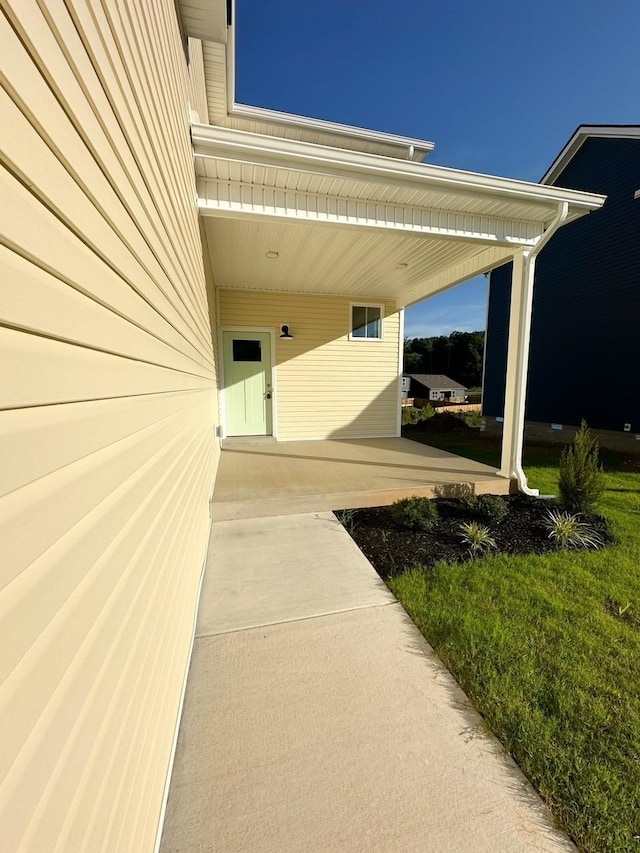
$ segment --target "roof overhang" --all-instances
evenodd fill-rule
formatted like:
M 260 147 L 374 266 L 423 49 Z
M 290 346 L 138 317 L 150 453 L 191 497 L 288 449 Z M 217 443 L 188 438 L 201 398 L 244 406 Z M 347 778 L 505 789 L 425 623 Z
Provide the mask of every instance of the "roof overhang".
M 198 184 L 198 205 L 218 287 L 392 298 L 404 306 L 508 261 L 520 249 L 536 245 L 564 202 L 569 206 L 567 222 L 603 205 L 604 197 L 423 164 L 422 159 L 435 146 L 430 142 L 235 103 L 235 0 L 177 0 L 185 35 L 201 40 L 209 124 L 191 126 Z
M 589 138 L 609 138 L 640 139 L 640 126 L 636 125 L 581 125 L 576 130 L 549 168 L 541 180 L 541 184 L 553 184 L 584 143 Z
M 421 162 L 435 146 L 431 141 L 393 134 L 236 103 L 235 98 L 235 0 L 176 0 L 185 36 L 202 40 L 204 79 L 207 97 L 209 120 L 212 125 L 268 135 L 272 137 L 305 141 L 321 145 L 371 153 L 392 158 Z
M 228 10 L 226 0 L 176 0 L 176 5 L 179 9 L 183 32 L 189 37 L 223 44 L 227 42 L 228 26 Z
M 603 196 L 405 161 L 224 128 L 194 124 L 192 133 L 198 183 L 198 208 L 205 221 L 205 231 L 212 253 L 212 263 L 217 286 L 317 293 L 393 297 L 404 306 L 505 262 L 519 249 L 534 246 L 565 201 L 569 206 L 567 222 L 602 206 Z
M 220 125 L 242 130 L 251 130 L 255 125 L 266 135 L 305 141 L 367 153 L 372 153 L 399 159 L 420 162 L 435 148 L 434 142 L 341 124 L 262 108 L 234 103 L 229 107 L 227 120 Z

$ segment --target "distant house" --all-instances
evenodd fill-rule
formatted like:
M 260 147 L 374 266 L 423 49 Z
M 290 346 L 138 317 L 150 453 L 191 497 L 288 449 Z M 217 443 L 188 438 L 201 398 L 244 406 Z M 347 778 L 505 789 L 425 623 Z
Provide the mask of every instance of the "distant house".
M 542 178 L 543 185 L 607 194 L 607 201 L 598 214 L 569 223 L 554 235 L 539 257 L 535 272 L 526 417 L 530 435 L 543 429 L 548 436 L 562 441 L 565 428 L 579 425 L 583 417 L 604 439 L 603 431 L 615 431 L 618 435 L 606 434 L 609 446 L 617 445 L 625 432 L 640 437 L 640 396 L 636 393 L 638 357 L 638 322 L 640 307 L 640 126 L 580 126 Z M 499 428 L 504 409 L 506 365 L 511 293 L 511 264 L 494 269 L 491 274 L 484 372 L 483 411 L 488 429 Z
M 440 401 L 463 402 L 467 389 L 459 383 L 444 375 L 438 374 L 404 374 L 402 381 L 402 399 L 424 399 L 432 402 Z

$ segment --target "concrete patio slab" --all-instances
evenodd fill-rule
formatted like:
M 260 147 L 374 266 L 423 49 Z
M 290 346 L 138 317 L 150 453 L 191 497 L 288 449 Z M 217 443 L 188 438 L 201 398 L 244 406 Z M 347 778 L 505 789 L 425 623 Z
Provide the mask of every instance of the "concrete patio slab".
M 417 495 L 432 497 L 440 493 L 448 494 L 465 487 L 477 493 L 508 494 L 510 487 L 509 480 L 498 476 L 494 468 L 405 438 L 281 442 L 244 438 L 225 440 L 214 491 L 213 516 L 216 521 L 389 504 L 402 497 Z
M 290 516 L 254 519 L 250 523 L 216 522 L 212 546 L 219 558 L 213 560 L 205 575 L 196 631 L 197 637 L 224 633 L 245 628 L 284 622 L 380 604 L 395 602 L 395 598 L 336 520 L 332 513 L 297 515 L 293 523 Z
M 553 827 L 551 817 L 525 778 L 494 738 L 488 736 L 459 688 L 331 513 L 214 524 L 211 549 L 160 853 L 211 851 L 218 853 L 342 853 L 346 851 L 455 853 L 565 853 L 576 850 L 564 835 Z M 273 603 L 267 595 L 261 573 L 272 580 Z M 323 583 L 337 589 L 323 592 Z

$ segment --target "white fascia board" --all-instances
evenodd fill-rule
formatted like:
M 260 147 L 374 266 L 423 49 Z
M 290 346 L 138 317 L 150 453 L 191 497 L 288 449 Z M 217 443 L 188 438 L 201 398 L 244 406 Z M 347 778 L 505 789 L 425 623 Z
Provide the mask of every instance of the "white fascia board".
M 613 138 L 640 139 L 640 126 L 636 125 L 580 125 L 558 155 L 540 181 L 541 184 L 551 184 L 573 158 L 587 138 Z
M 604 204 L 606 196 L 442 167 L 340 149 L 207 125 L 193 124 L 191 128 L 195 156 L 217 157 L 232 161 L 253 163 L 257 165 L 278 165 L 283 168 L 295 169 L 303 166 L 317 173 L 336 174 L 361 180 L 366 179 L 405 184 L 416 188 L 455 192 L 459 194 L 486 194 L 517 202 L 556 206 L 565 201 L 573 208 L 586 212 L 597 209 Z
M 282 125 L 297 128 L 301 130 L 317 131 L 337 136 L 394 146 L 407 153 L 406 159 L 414 159 L 408 152 L 421 153 L 424 157 L 435 148 L 435 144 L 429 141 L 322 120 L 277 111 L 248 105 L 234 104 L 228 114 L 233 117 L 243 118 L 251 121 Z

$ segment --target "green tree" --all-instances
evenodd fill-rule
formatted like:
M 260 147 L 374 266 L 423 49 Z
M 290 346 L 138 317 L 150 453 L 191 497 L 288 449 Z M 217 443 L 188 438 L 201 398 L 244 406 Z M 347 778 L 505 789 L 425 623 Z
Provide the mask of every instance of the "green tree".
M 422 364 L 423 358 L 420 353 L 409 350 L 405 347 L 403 369 L 405 373 L 419 373 L 424 372 Z
M 586 421 L 583 420 L 579 429 L 576 433 L 572 444 L 563 449 L 560 460 L 558 488 L 562 505 L 571 512 L 589 512 L 594 510 L 604 490 L 604 474 L 599 458 L 599 444 L 588 427 Z
M 404 372 L 411 373 L 444 374 L 468 387 L 481 386 L 485 333 L 482 331 L 466 332 L 453 331 L 449 336 L 435 336 L 424 338 L 405 339 L 404 356 Z

